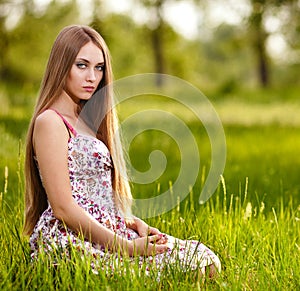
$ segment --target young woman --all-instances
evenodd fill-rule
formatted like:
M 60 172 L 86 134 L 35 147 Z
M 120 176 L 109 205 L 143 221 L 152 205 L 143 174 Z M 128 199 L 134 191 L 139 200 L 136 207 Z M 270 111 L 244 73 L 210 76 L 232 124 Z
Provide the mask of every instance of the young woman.
M 72 245 L 98 259 L 117 257 L 118 253 L 130 260 L 137 256 L 141 262 L 146 262 L 150 268 L 152 263 L 162 270 L 165 265 L 177 261 L 190 261 L 189 268 L 203 273 L 209 271 L 211 276 L 220 270 L 220 262 L 216 255 L 204 245 L 196 241 L 183 241 L 162 233 L 155 228 L 149 226 L 143 221 L 131 215 L 131 193 L 125 174 L 126 170 L 117 128 L 118 124 L 113 105 L 112 86 L 112 72 L 109 51 L 102 37 L 93 29 L 87 26 L 72 25 L 64 28 L 58 36 L 52 48 L 28 134 L 26 150 L 25 173 L 26 177 L 24 234 L 29 235 L 33 259 L 41 252 L 51 253 L 59 250 L 68 254 L 69 246 Z

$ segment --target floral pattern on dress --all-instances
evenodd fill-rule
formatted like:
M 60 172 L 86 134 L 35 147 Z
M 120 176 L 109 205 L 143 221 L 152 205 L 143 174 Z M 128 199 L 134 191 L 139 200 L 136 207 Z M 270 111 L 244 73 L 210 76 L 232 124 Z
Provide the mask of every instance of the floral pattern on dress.
M 81 134 L 77 134 L 69 139 L 68 146 L 68 160 L 69 174 L 73 198 L 77 203 L 100 223 L 117 234 L 127 239 L 131 240 L 138 238 L 138 234 L 134 231 L 126 227 L 125 219 L 121 212 L 117 209 L 113 199 L 112 176 L 112 162 L 109 150 L 103 142 L 95 138 Z M 32 252 L 32 258 L 36 258 L 40 251 L 50 253 L 58 249 L 63 249 L 68 255 L 68 248 L 71 244 L 77 248 L 91 255 L 97 260 L 107 262 L 111 262 L 113 257 L 114 263 L 107 263 L 112 271 L 115 265 L 122 264 L 122 258 L 116 254 L 108 252 L 104 248 L 78 236 L 78 234 L 70 229 L 54 216 L 50 203 L 48 207 L 41 215 L 30 237 L 30 245 Z M 206 266 L 214 264 L 220 272 L 220 262 L 217 256 L 208 248 L 205 245 L 194 240 L 181 240 L 168 235 L 168 249 L 165 253 L 147 257 L 143 256 L 139 257 L 139 265 L 142 266 L 146 262 L 146 272 L 148 272 L 153 265 L 157 269 L 162 269 L 167 265 L 178 263 L 183 270 L 191 269 L 192 270 L 199 269 L 204 272 Z M 95 262 L 93 262 L 93 268 L 95 268 Z M 134 257 L 131 261 L 135 261 Z

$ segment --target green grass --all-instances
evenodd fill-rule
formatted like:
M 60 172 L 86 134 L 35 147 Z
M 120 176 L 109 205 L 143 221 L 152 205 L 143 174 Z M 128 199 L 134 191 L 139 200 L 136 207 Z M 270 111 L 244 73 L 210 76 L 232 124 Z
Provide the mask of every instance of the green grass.
M 89 258 L 82 260 L 74 249 L 74 255 L 70 260 L 60 259 L 58 266 L 54 267 L 47 257 L 42 257 L 35 263 L 30 262 L 29 250 L 27 241 L 21 234 L 23 219 L 23 188 L 24 138 L 29 119 L 28 111 L 14 110 L 0 114 L 1 124 L 0 168 L 2 172 L 0 176 L 0 290 L 156 290 L 297 290 L 300 286 L 300 270 L 298 266 L 300 259 L 300 217 L 299 172 L 300 124 L 290 122 L 291 116 L 285 116 L 282 111 L 282 123 L 273 120 L 265 109 L 264 104 L 255 111 L 247 101 L 242 107 L 237 103 L 231 101 L 236 107 L 227 106 L 230 101 L 226 100 L 226 106 L 222 107 L 222 101 L 215 104 L 224 120 L 224 127 L 227 145 L 227 161 L 222 182 L 211 199 L 202 206 L 197 203 L 201 188 L 210 164 L 209 160 L 210 148 L 204 129 L 199 129 L 197 124 L 191 116 L 187 116 L 187 124 L 196 137 L 201 152 L 201 169 L 198 180 L 187 198 L 171 211 L 147 220 L 152 225 L 174 236 L 201 240 L 219 255 L 222 263 L 222 273 L 215 281 L 194 282 L 192 272 L 182 273 L 176 269 L 163 272 L 160 282 L 156 280 L 157 274 L 154 269 L 149 277 L 145 275 L 134 265 L 122 267 L 112 274 L 93 274 L 89 264 Z M 134 185 L 134 192 L 136 197 L 156 195 L 165 190 L 178 174 L 178 160 L 180 152 L 172 139 L 154 131 L 137 137 L 130 150 L 134 165 L 142 171 L 149 169 L 149 164 L 145 163 L 151 150 L 160 146 L 165 152 L 168 162 L 167 171 L 157 180 L 149 185 Z M 245 108 L 245 116 L 243 121 L 235 119 L 236 115 L 232 114 L 232 123 L 229 119 L 231 107 L 236 114 L 239 108 Z M 159 104 L 160 108 L 166 108 L 178 113 L 183 114 L 174 104 Z M 265 112 L 263 122 L 248 123 L 252 116 L 255 122 L 257 112 Z M 128 109 L 127 115 L 146 105 L 138 103 Z M 271 114 L 279 109 L 274 104 Z M 292 111 L 294 100 L 291 106 Z
M 121 268 L 112 275 L 105 275 L 105 273 L 94 274 L 87 263 L 76 255 L 69 260 L 60 259 L 59 266 L 54 267 L 46 257 L 41 257 L 36 263 L 30 263 L 28 247 L 26 242 L 20 235 L 22 220 L 22 204 L 18 198 L 14 208 L 9 208 L 2 200 L 1 207 L 1 277 L 0 290 L 87 290 L 91 288 L 98 290 L 102 289 L 117 290 L 184 290 L 188 288 L 196 289 L 203 288 L 207 290 L 266 290 L 266 288 L 273 290 L 295 290 L 299 287 L 300 275 L 298 264 L 300 257 L 300 207 L 296 207 L 291 199 L 286 207 L 281 204 L 281 209 L 277 212 L 273 209 L 267 211 L 262 201 L 259 207 L 254 207 L 247 197 L 247 190 L 243 189 L 241 193 L 226 195 L 220 200 L 220 194 L 216 194 L 215 201 L 211 201 L 200 207 L 195 207 L 191 199 L 166 214 L 149 220 L 149 222 L 162 230 L 178 237 L 198 239 L 204 242 L 218 254 L 222 262 L 223 268 L 222 273 L 215 281 L 195 282 L 191 279 L 192 273 L 170 272 L 163 273 L 160 282 L 153 279 L 156 275 L 154 270 L 150 277 L 138 273 L 138 269 L 135 265 L 130 268 L 125 266 Z M 226 193 L 225 185 L 218 191 Z

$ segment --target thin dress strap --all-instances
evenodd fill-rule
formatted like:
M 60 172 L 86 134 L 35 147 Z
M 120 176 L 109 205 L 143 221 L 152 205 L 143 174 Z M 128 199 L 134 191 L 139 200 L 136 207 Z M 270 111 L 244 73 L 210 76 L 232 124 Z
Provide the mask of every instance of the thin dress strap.
M 61 118 L 66 126 L 69 132 L 70 130 L 71 132 L 75 137 L 77 134 L 77 133 L 75 129 L 73 127 L 63 116 L 63 115 L 56 110 L 52 108 L 48 108 L 51 110 L 52 110 L 58 114 Z

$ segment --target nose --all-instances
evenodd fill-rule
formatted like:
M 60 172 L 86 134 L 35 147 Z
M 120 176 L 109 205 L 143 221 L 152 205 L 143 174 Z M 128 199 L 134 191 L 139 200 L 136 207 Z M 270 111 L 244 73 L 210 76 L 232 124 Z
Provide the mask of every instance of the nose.
M 88 71 L 88 73 L 87 80 L 91 82 L 97 81 L 96 80 L 96 75 L 94 69 L 92 69 Z

